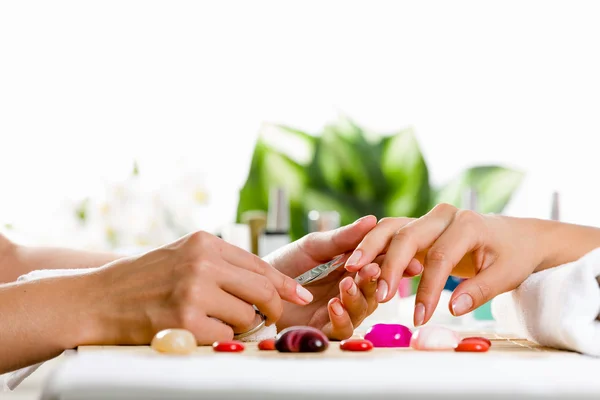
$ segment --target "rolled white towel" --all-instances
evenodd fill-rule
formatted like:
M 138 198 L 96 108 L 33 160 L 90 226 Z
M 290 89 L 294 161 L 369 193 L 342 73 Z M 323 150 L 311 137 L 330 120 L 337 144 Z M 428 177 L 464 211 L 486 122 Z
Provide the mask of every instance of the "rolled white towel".
M 600 356 L 600 247 L 576 261 L 533 274 L 516 289 L 496 297 L 492 303 L 492 312 L 495 319 L 502 328 L 523 336 L 541 345 L 559 349 L 574 351 L 593 356 Z

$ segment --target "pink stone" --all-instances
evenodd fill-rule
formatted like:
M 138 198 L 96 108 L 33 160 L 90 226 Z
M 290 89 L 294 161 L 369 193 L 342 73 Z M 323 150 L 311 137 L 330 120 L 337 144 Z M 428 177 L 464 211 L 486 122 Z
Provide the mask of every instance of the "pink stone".
M 412 333 L 408 327 L 398 324 L 375 324 L 369 329 L 364 338 L 372 343 L 374 347 L 409 347 L 411 339 Z
M 413 335 L 410 342 L 411 347 L 417 350 L 452 350 L 456 348 L 461 340 L 460 336 L 455 332 L 447 328 L 436 326 L 425 326 L 418 329 Z

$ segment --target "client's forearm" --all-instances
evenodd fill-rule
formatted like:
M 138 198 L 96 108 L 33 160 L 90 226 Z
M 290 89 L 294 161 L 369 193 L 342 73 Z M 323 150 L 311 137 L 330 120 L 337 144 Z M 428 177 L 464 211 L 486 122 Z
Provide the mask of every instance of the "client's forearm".
M 571 262 L 577 260 L 596 248 L 600 247 L 600 229 L 594 227 L 542 220 L 537 222 L 539 235 L 539 243 L 545 255 L 541 264 L 535 269 L 538 271 Z
M 89 283 L 85 276 L 71 276 L 68 277 L 51 278 L 28 282 L 0 285 L 0 355 L 0 373 L 11 371 L 55 357 L 63 351 L 94 340 L 99 328 L 94 321 L 97 304 L 101 304 L 103 293 Z
M 20 276 L 35 270 L 46 269 L 73 269 L 97 267 L 104 265 L 120 258 L 117 254 L 94 252 L 61 248 L 39 247 L 32 247 L 22 246 L 12 243 L 0 235 L 0 283 L 5 283 L 14 281 Z

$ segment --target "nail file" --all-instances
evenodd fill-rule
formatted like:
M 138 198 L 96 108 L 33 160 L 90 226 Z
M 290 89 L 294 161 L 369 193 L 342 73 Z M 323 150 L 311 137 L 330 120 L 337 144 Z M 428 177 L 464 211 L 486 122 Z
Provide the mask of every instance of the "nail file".
M 343 255 L 340 255 L 326 263 L 319 265 L 304 273 L 295 278 L 296 281 L 303 286 L 317 281 L 326 277 L 332 272 L 336 270 L 344 264 L 343 260 Z

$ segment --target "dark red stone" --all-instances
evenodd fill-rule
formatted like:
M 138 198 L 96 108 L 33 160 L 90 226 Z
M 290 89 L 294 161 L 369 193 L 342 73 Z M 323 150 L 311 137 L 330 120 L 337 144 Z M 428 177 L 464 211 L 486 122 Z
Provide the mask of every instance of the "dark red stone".
M 259 342 L 258 346 L 259 350 L 276 350 L 275 345 L 275 339 L 266 339 Z
M 214 351 L 219 352 L 241 352 L 245 349 L 244 345 L 240 342 L 236 341 L 228 341 L 226 342 L 215 342 L 213 343 L 213 347 Z
M 468 337 L 466 338 L 465 338 L 461 341 L 472 341 L 470 340 L 477 341 L 483 341 L 487 343 L 490 347 L 492 344 L 490 340 L 486 338 L 482 337 Z
M 460 342 L 458 346 L 455 349 L 456 352 L 484 352 L 488 351 L 490 346 L 486 340 L 482 340 L 478 338 L 470 338 Z
M 308 352 L 323 352 L 328 348 L 329 342 L 327 338 L 320 330 L 306 326 L 293 326 L 285 329 L 278 334 L 275 341 L 275 347 L 280 352 L 295 352 L 299 353 Z
M 349 340 L 344 340 L 340 342 L 340 349 L 347 351 L 369 351 L 373 349 L 373 343 L 368 340 L 352 339 L 347 339 Z

